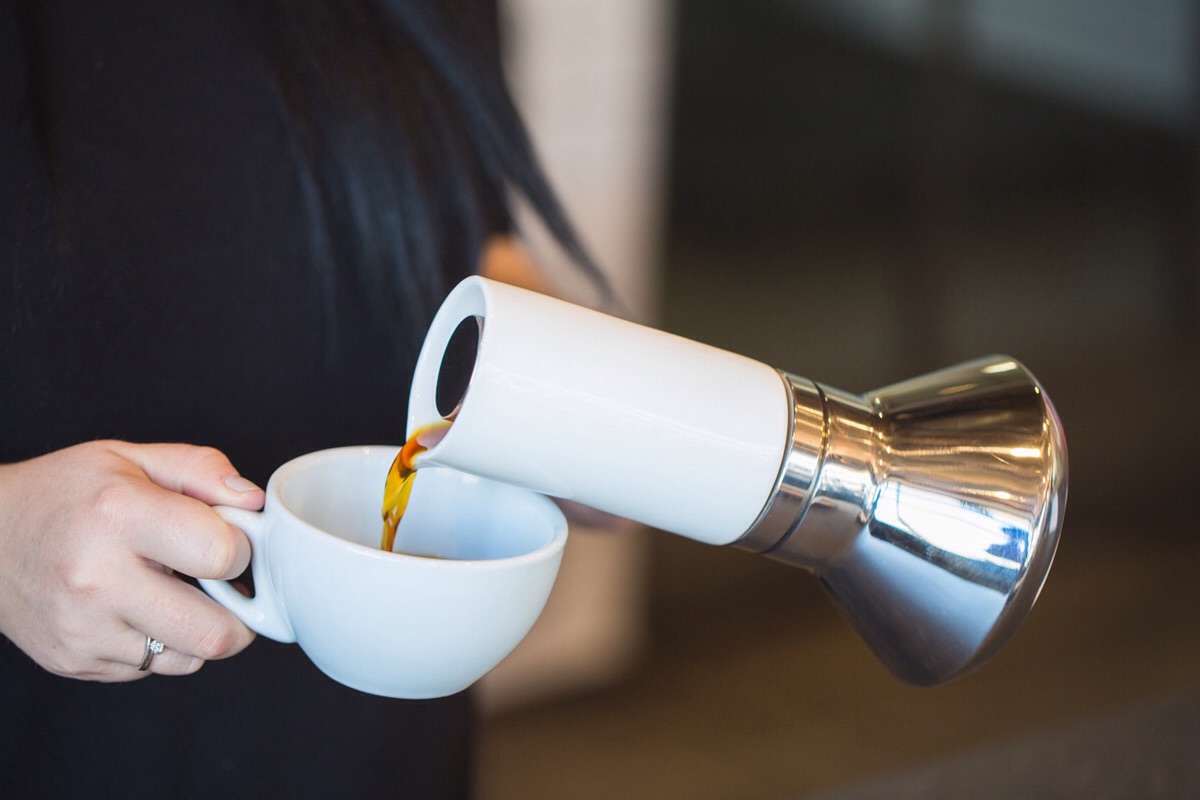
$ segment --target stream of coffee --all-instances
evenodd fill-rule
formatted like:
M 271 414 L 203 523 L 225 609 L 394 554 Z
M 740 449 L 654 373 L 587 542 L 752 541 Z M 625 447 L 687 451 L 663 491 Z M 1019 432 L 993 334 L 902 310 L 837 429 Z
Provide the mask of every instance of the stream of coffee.
M 396 531 L 406 509 L 416 471 L 414 460 L 421 453 L 440 442 L 451 425 L 450 421 L 444 420 L 416 430 L 398 453 L 387 474 L 383 496 L 382 507 L 383 527 L 381 539 L 381 549 L 392 553 L 394 547 Z

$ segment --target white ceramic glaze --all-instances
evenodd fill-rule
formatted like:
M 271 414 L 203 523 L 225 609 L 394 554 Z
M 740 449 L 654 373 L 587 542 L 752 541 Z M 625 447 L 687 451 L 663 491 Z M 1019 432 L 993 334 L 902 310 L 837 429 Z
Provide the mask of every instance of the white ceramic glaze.
M 463 690 L 501 661 L 526 635 L 543 608 L 557 574 L 567 534 L 565 518 L 549 499 L 521 489 L 448 469 L 423 469 L 418 473 L 406 514 L 397 531 L 396 554 L 380 550 L 380 505 L 386 473 L 396 453 L 395 447 L 348 447 L 308 454 L 281 466 L 268 482 L 265 510 L 257 513 L 221 507 L 222 516 L 245 531 L 251 541 L 255 598 L 246 598 L 224 581 L 200 581 L 207 591 L 258 633 L 283 642 L 296 642 L 321 670 L 343 684 L 372 694 L 413 699 L 443 696 Z M 436 559 L 400 553 L 436 554 Z
M 410 396 L 408 429 L 410 433 L 441 419 L 434 396 L 446 344 L 461 321 L 474 315 L 483 321 L 475 369 L 452 426 L 441 442 L 418 458 L 418 465 L 442 465 L 567 499 L 710 544 L 726 544 L 737 540 L 752 526 L 772 494 L 788 441 L 791 409 L 787 390 L 777 370 L 751 359 L 552 298 L 474 276 L 453 289 L 433 321 L 418 361 Z

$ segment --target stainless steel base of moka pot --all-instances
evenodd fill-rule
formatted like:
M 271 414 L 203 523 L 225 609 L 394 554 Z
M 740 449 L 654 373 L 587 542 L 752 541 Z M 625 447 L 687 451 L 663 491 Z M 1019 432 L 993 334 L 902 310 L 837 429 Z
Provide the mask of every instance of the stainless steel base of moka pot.
M 736 545 L 814 572 L 864 639 L 892 672 L 907 682 L 930 686 L 963 674 L 993 655 L 1012 635 L 1033 604 L 1050 569 L 1065 508 L 1067 488 L 1067 450 L 1060 422 L 1044 391 L 1029 371 L 1009 357 L 989 357 L 857 396 L 784 374 L 793 405 L 791 441 L 774 495 L 758 521 Z

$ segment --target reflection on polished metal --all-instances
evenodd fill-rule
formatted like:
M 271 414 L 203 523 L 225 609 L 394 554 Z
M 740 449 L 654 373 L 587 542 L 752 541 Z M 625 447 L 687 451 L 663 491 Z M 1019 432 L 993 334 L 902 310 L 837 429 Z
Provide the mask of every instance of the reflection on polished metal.
M 1046 394 L 1030 372 L 1011 358 L 993 356 L 857 396 L 784 374 L 793 405 L 791 440 L 774 494 L 754 526 L 736 545 L 816 572 L 846 616 L 889 669 L 901 679 L 919 685 L 934 685 L 966 673 L 990 657 L 1011 637 L 1032 606 L 1048 573 L 1059 535 L 1067 495 L 1067 449 L 1060 422 Z

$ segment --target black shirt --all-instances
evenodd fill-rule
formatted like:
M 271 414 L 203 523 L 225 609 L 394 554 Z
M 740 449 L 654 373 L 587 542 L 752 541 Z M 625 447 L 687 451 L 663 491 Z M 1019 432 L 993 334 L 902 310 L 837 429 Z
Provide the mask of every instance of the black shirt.
M 287 459 L 324 446 L 399 442 L 403 435 L 412 343 L 388 341 L 352 282 L 333 275 L 335 304 L 310 251 L 300 186 L 278 98 L 253 54 L 233 3 L 42 3 L 34 16 L 5 1 L 0 9 L 0 461 L 15 461 L 97 437 L 213 444 L 245 475 L 260 484 Z M 297 648 L 259 639 L 244 653 L 185 678 L 152 677 L 129 684 L 103 685 L 58 678 L 42 670 L 6 640 L 0 641 L 0 797 L 435 797 L 467 794 L 470 706 L 464 696 L 429 702 L 386 701 L 342 687 L 318 672 Z

